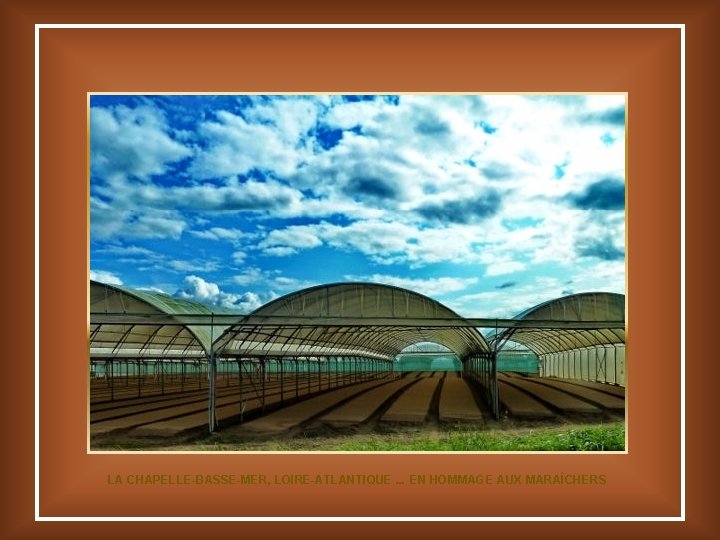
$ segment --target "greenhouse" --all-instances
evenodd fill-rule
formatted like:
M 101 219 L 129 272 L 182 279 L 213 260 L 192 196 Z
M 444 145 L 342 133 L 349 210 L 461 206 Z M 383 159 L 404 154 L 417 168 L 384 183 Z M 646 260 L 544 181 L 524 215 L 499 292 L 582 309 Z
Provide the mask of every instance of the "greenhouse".
M 508 328 L 497 338 L 497 348 L 502 349 L 507 342 L 520 343 L 535 353 L 540 359 L 540 373 L 544 376 L 588 380 L 621 385 L 625 384 L 625 327 L 613 325 L 582 328 L 570 326 L 561 328 L 533 328 L 529 326 L 518 328 Z M 594 322 L 625 321 L 625 295 L 607 293 L 586 293 L 569 296 L 543 303 L 520 314 L 515 318 L 529 323 L 533 321 Z
M 205 306 L 159 293 L 132 289 L 90 281 L 89 350 L 91 405 L 132 399 L 136 406 L 191 392 L 205 402 L 206 423 L 213 432 L 224 418 L 240 419 L 252 409 L 257 414 L 337 389 L 378 383 L 400 377 L 397 359 L 408 351 L 426 353 L 417 344 L 434 344 L 437 352 L 450 353 L 459 361 L 459 376 L 478 387 L 494 417 L 500 417 L 502 385 L 498 383 L 498 353 L 511 344 L 522 347 L 538 356 L 540 376 L 570 378 L 620 385 L 625 385 L 625 308 L 622 294 L 592 293 L 569 296 L 533 307 L 513 319 L 465 318 L 431 298 L 398 287 L 369 283 L 338 283 L 309 288 L 281 297 L 246 315 L 216 312 Z

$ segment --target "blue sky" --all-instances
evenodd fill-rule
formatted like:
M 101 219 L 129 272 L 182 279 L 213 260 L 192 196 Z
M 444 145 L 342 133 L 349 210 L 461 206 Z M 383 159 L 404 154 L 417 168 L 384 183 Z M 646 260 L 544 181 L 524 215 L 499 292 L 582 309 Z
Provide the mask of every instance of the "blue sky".
M 512 316 L 542 301 L 572 293 L 591 291 L 625 292 L 625 95 L 281 95 L 92 95 L 91 99 L 90 258 L 91 278 L 108 283 L 163 292 L 226 310 L 248 312 L 281 295 L 323 282 L 366 281 L 396 285 L 431 296 L 465 316 Z

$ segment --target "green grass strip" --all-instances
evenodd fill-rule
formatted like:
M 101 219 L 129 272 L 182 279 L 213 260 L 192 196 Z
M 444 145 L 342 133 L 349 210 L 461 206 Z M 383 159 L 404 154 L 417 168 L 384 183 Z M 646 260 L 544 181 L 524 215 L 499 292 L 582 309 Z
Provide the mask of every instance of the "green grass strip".
M 413 440 L 389 437 L 384 440 L 378 440 L 341 444 L 335 449 L 341 451 L 623 451 L 625 447 L 625 435 L 624 422 L 613 424 L 582 427 L 558 431 L 557 428 L 542 429 L 519 434 L 505 434 L 496 431 L 492 432 L 455 430 L 438 439 L 420 438 Z

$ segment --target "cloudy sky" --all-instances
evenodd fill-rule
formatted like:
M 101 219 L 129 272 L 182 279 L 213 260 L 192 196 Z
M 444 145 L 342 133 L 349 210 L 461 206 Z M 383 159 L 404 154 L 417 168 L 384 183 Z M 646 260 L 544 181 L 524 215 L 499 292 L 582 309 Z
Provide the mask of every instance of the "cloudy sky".
M 540 302 L 563 295 L 587 291 L 625 292 L 625 95 L 315 95 L 311 96 L 205 95 L 93 95 L 90 112 L 91 160 L 91 278 L 108 283 L 160 291 L 226 310 L 249 311 L 281 295 L 316 284 L 345 281 L 368 281 L 395 285 L 429 295 L 463 315 L 509 317 Z

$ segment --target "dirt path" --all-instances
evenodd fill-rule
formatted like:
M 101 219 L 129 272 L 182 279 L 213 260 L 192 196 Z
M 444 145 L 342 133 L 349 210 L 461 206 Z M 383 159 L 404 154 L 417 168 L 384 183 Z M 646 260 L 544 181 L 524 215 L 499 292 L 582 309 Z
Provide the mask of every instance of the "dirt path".
M 412 383 L 414 387 L 422 383 L 425 379 L 418 382 L 412 379 L 404 378 L 371 390 L 358 396 L 341 406 L 336 408 L 320 418 L 320 421 L 328 425 L 339 427 L 366 422 L 384 403 L 393 397 L 393 395 L 409 386 Z
M 508 377 L 503 379 L 504 382 L 528 393 L 557 409 L 566 412 L 585 414 L 601 414 L 602 410 L 597 407 L 563 391 L 520 378 L 510 378 Z M 501 396 L 503 390 L 501 389 Z
M 341 375 L 299 377 L 273 378 L 264 383 L 265 399 L 261 400 L 262 381 L 245 381 L 241 400 L 239 385 L 218 387 L 216 414 L 221 432 L 291 436 L 296 432 L 320 432 L 324 429 L 347 432 L 381 432 L 397 423 L 410 423 L 428 432 L 447 424 L 465 423 L 483 425 L 483 411 L 475 397 L 479 389 L 453 373 L 423 372 L 406 374 L 401 378 L 389 378 L 332 388 L 349 380 Z M 501 374 L 499 378 L 500 401 L 511 417 L 520 421 L 555 420 L 586 415 L 613 419 L 624 408 L 624 388 L 582 381 Z M 111 402 L 91 403 L 90 437 L 110 437 L 123 434 L 129 437 L 179 437 L 185 434 L 208 431 L 207 389 L 180 393 L 127 398 Z M 246 422 L 232 425 L 240 420 L 241 409 Z M 322 393 L 307 395 L 322 388 Z
M 625 409 L 625 400 L 615 396 L 587 387 L 563 381 L 550 379 L 543 379 L 538 377 L 530 379 L 532 383 L 543 385 L 567 392 L 580 398 L 591 402 L 606 409 L 613 411 L 620 411 Z
M 483 424 L 483 416 L 466 381 L 456 377 L 446 377 L 443 384 L 439 405 L 439 421 L 449 423 L 455 423 L 459 422 L 479 424 Z
M 228 428 L 229 432 L 241 430 L 268 433 L 278 433 L 295 427 L 302 423 L 307 421 L 353 396 L 362 391 L 384 384 L 388 384 L 388 379 L 363 383 L 342 388 L 311 398 L 291 406 L 285 407 L 273 413 L 264 416 L 252 421 Z
M 425 422 L 427 418 L 435 391 L 442 379 L 435 377 L 423 378 L 411 387 L 407 389 L 394 401 L 390 407 L 381 418 L 381 422 L 396 422 L 420 424 Z
M 499 383 L 499 393 L 501 402 L 514 417 L 523 418 L 549 418 L 555 416 L 552 411 L 536 399 L 519 389 L 501 380 Z

